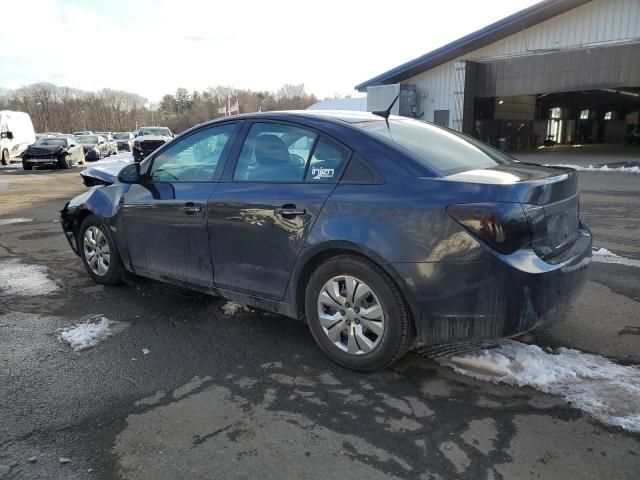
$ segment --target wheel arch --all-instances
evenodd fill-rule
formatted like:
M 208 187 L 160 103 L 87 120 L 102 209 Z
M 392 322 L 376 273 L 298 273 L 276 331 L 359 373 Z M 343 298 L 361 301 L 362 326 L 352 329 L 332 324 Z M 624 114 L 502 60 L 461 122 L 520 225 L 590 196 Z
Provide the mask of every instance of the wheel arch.
M 319 265 L 331 258 L 342 255 L 357 256 L 373 263 L 380 268 L 388 275 L 398 288 L 409 310 L 412 322 L 415 317 L 414 304 L 404 280 L 393 267 L 390 263 L 374 251 L 349 241 L 329 241 L 313 247 L 305 252 L 299 260 L 290 285 L 292 292 L 290 299 L 294 304 L 294 310 L 298 318 L 306 321 L 305 310 L 305 299 L 306 287 L 313 272 Z

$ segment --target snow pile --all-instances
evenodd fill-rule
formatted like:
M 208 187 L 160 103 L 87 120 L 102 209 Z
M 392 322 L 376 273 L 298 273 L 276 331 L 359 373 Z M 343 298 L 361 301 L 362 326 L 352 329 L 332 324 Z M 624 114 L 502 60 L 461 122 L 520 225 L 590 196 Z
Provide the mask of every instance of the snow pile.
M 576 165 L 572 164 L 558 164 L 553 166 L 565 167 L 572 168 L 578 171 L 598 172 L 613 173 L 640 173 L 640 166 L 634 166 L 628 167 L 624 166 L 616 167 L 608 167 L 607 165 L 597 166 L 590 165 L 585 167 L 585 166 Z
M 16 218 L 0 219 L 0 226 L 8 225 L 12 224 L 23 223 L 31 222 L 34 220 L 30 218 L 17 217 L 19 218 Z
M 619 264 L 629 266 L 640 267 L 640 260 L 631 259 L 620 256 L 610 251 L 605 248 L 601 248 L 596 250 L 594 249 L 592 253 L 592 257 L 593 261 L 604 263 Z
M 228 301 L 221 307 L 225 315 L 232 316 L 242 312 L 251 312 L 251 309 L 245 305 L 239 303 L 234 301 Z
M 0 296 L 32 296 L 45 295 L 53 292 L 59 288 L 58 284 L 49 278 L 47 273 L 48 271 L 47 267 L 40 265 L 32 265 L 21 263 L 18 258 L 0 261 Z
M 640 432 L 640 367 L 618 365 L 603 357 L 584 353 L 573 349 L 561 348 L 549 354 L 536 345 L 527 345 L 511 340 L 504 340 L 495 344 L 494 348 L 485 348 L 462 354 L 456 354 L 436 359 L 439 363 L 451 367 L 458 373 L 479 379 L 496 383 L 500 382 L 521 387 L 528 386 L 547 393 L 561 396 L 576 407 L 608 425 L 617 426 L 629 431 Z
M 82 323 L 79 323 L 71 327 L 66 327 L 59 330 L 61 332 L 58 336 L 59 341 L 66 342 L 72 347 L 74 351 L 80 351 L 94 347 L 116 333 L 118 333 L 128 325 L 121 322 L 112 321 L 101 315 L 97 315 L 91 317 Z

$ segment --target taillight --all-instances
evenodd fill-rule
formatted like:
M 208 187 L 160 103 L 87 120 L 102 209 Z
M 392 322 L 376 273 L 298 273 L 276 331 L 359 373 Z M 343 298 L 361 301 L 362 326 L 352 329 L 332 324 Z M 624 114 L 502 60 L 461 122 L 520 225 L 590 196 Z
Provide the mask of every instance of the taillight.
M 496 251 L 503 254 L 510 254 L 529 243 L 531 239 L 531 232 L 527 217 L 520 203 L 474 203 L 472 204 L 464 204 L 452 205 L 447 208 L 447 212 L 470 233 Z

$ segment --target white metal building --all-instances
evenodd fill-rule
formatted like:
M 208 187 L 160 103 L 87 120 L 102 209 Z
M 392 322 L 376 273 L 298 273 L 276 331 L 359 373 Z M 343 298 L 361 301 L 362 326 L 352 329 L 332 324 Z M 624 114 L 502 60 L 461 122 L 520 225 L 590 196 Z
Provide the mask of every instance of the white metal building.
M 421 118 L 470 134 L 495 144 L 503 137 L 512 149 L 529 148 L 546 143 L 622 142 L 630 130 L 637 128 L 640 103 L 640 0 L 547 0 L 539 3 L 418 58 L 403 64 L 356 86 L 357 91 L 368 92 L 368 111 L 386 108 L 399 93 L 401 98 L 392 113 Z

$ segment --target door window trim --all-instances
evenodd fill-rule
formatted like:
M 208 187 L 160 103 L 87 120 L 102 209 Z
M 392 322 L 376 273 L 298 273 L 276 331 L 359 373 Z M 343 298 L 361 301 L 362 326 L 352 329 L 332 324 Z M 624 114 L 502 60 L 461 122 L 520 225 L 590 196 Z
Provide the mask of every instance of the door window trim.
M 284 184 L 330 184 L 337 185 L 340 181 L 353 154 L 354 150 L 338 140 L 313 127 L 308 126 L 304 124 L 288 121 L 269 119 L 253 119 L 247 120 L 239 132 L 232 150 L 229 155 L 226 166 L 220 180 L 220 183 L 234 183 Z M 248 136 L 252 126 L 256 124 L 262 124 L 267 123 L 293 127 L 309 131 L 315 134 L 316 138 L 308 156 L 305 168 L 305 174 L 301 180 L 258 180 L 234 179 L 233 177 L 243 145 Z M 317 182 L 306 180 L 306 174 L 308 169 L 316 147 L 318 143 L 322 138 L 344 149 L 347 155 L 341 172 L 340 177 L 331 182 Z
M 147 184 L 164 183 L 216 183 L 220 181 L 224 169 L 232 151 L 244 127 L 244 120 L 227 121 L 216 122 L 191 129 L 175 137 L 161 147 L 159 151 L 148 157 L 148 162 L 142 162 L 147 164 L 145 170 L 143 177 L 143 183 Z M 157 157 L 161 155 L 175 143 L 206 130 L 227 125 L 238 125 L 238 127 L 229 139 L 222 152 L 211 179 L 207 180 L 194 180 L 186 181 L 182 180 L 166 181 L 153 181 L 151 178 L 153 165 Z

